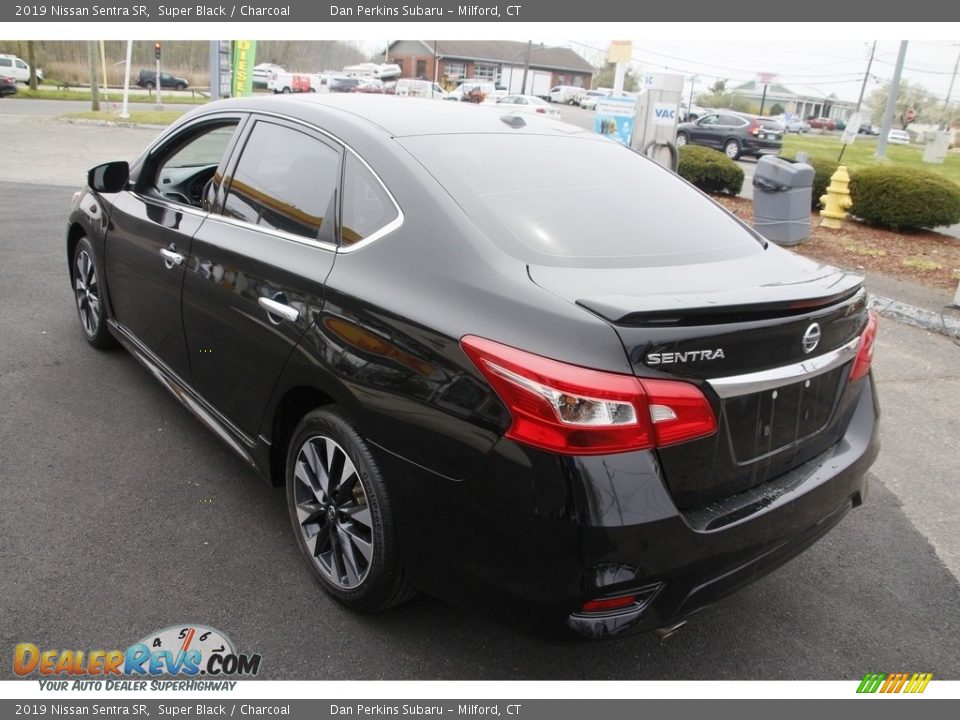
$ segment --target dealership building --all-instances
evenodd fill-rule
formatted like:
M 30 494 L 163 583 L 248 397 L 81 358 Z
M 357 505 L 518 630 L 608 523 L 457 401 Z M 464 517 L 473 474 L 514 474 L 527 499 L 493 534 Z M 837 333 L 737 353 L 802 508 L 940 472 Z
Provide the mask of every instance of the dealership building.
M 550 74 L 549 86 L 566 85 L 589 89 L 595 68 L 575 51 L 565 47 L 549 47 L 517 41 L 459 40 L 397 40 L 389 44 L 386 61 L 401 66 L 401 77 L 418 78 L 454 84 L 465 78 L 479 78 L 500 83 L 506 73 L 522 72 L 527 68 L 529 52 L 529 73 L 542 77 Z M 377 55 L 378 60 L 385 56 Z

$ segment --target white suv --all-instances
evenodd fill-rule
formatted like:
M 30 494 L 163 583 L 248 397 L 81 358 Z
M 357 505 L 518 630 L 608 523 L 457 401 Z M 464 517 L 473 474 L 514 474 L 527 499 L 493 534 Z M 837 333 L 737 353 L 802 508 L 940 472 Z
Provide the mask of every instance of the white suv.
M 11 55 L 0 54 L 0 75 L 11 77 L 18 82 L 29 84 L 30 76 L 30 70 L 29 66 L 26 62 L 15 56 Z M 43 78 L 43 70 L 38 67 L 36 71 L 38 82 L 42 82 Z

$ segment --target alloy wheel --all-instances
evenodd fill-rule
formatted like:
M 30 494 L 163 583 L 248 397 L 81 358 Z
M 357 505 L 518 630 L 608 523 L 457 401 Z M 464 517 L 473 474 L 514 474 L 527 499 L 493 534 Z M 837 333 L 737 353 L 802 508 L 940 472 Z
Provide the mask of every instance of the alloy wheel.
M 294 476 L 294 499 L 300 532 L 313 561 L 325 578 L 338 587 L 349 590 L 358 587 L 368 575 L 374 554 L 373 523 L 363 482 L 353 463 L 341 446 L 329 437 L 314 436 L 302 443 L 296 458 Z
M 91 257 L 86 250 L 81 250 L 77 255 L 75 263 L 75 291 L 80 319 L 87 336 L 93 338 L 97 333 L 100 322 L 100 300 L 99 287 L 95 267 Z

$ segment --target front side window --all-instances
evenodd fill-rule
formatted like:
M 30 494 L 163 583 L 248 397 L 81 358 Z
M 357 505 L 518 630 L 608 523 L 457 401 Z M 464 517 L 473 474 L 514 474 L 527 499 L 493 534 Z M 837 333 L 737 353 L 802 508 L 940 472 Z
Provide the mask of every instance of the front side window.
M 359 160 L 348 154 L 345 162 L 343 196 L 343 217 L 341 225 L 341 245 L 348 246 L 369 238 L 386 227 L 398 217 L 398 212 L 394 204 L 375 177 Z
M 229 119 L 188 129 L 165 144 L 159 155 L 151 164 L 156 169 L 155 174 L 148 173 L 144 180 L 147 191 L 159 193 L 167 200 L 200 208 L 203 204 L 204 190 L 213 179 L 216 184 L 220 178 L 214 178 L 238 125 L 238 119 Z
M 340 156 L 337 150 L 306 133 L 277 124 L 261 121 L 256 123 L 244 147 L 230 182 L 223 210 L 225 216 L 265 228 L 277 230 L 311 239 L 318 239 L 326 217 L 333 221 L 332 206 L 340 168 Z
M 28 66 L 23 61 L 17 60 L 16 63 L 16 67 L 20 69 L 27 69 Z

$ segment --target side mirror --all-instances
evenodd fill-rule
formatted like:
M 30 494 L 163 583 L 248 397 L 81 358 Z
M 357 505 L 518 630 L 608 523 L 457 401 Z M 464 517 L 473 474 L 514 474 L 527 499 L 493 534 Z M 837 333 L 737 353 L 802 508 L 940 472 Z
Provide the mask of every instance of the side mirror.
M 115 193 L 126 189 L 129 178 L 129 164 L 125 161 L 116 161 L 96 166 L 88 171 L 87 181 L 90 188 L 100 193 Z

